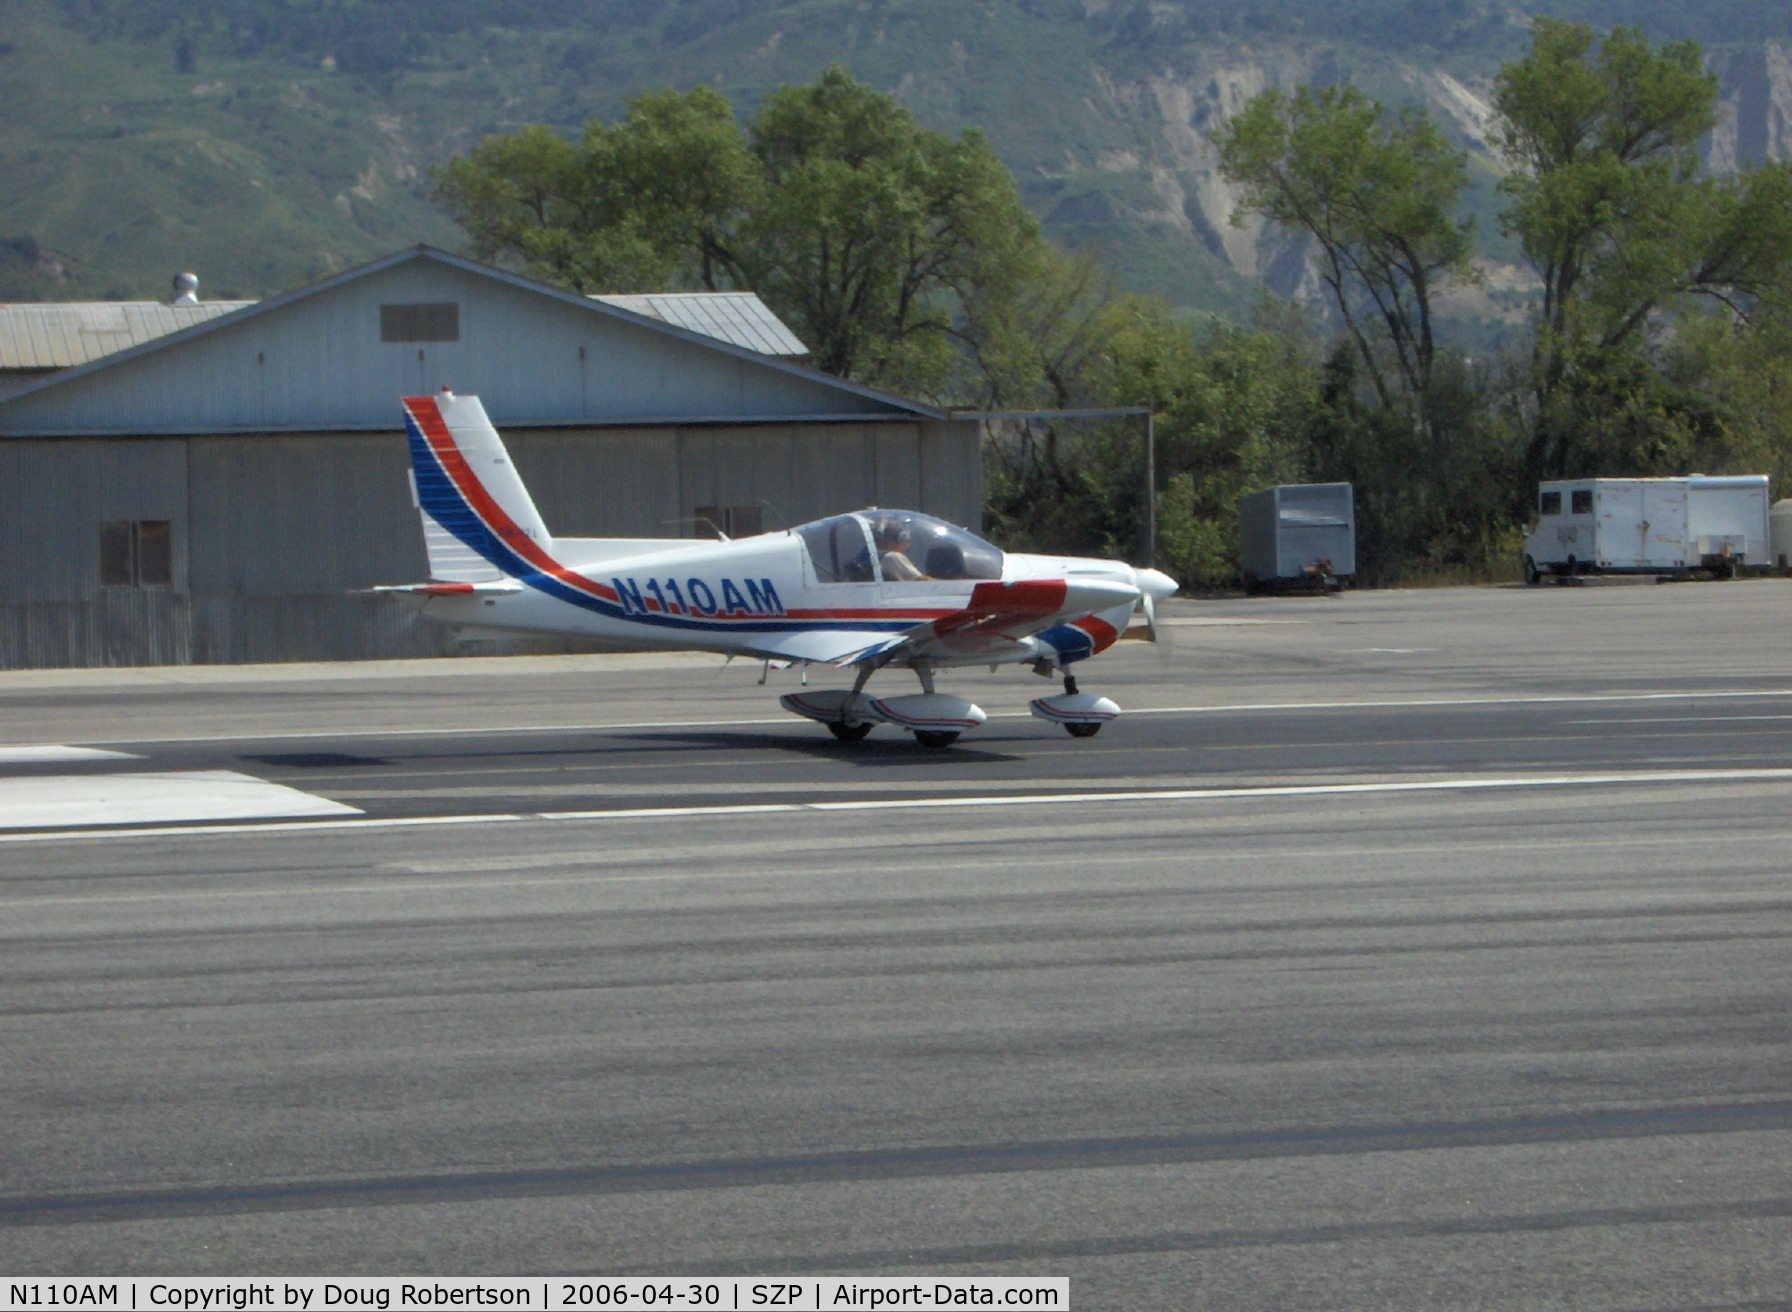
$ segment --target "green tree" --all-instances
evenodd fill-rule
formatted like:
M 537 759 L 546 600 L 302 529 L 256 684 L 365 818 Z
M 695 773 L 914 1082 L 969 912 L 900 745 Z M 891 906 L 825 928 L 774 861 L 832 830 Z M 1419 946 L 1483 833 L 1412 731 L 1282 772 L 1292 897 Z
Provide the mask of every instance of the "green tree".
M 762 192 L 758 168 L 724 97 L 707 87 L 684 93 L 657 90 L 637 97 L 619 124 L 589 123 L 580 141 L 571 143 L 544 126 L 529 126 L 514 134 L 489 137 L 434 171 L 436 199 L 467 232 L 479 257 L 519 264 L 538 275 L 587 293 L 655 289 L 683 285 L 715 290 L 738 281 L 738 228 Z
M 1003 295 L 1025 273 L 1027 252 L 1038 239 L 1036 223 L 1021 204 L 1011 178 L 979 132 L 968 129 L 956 139 L 921 127 L 906 108 L 834 66 L 813 85 L 780 87 L 762 105 L 752 124 L 753 149 L 765 176 L 767 197 L 750 224 L 751 250 L 742 265 L 762 294 L 791 315 L 822 369 L 848 376 L 862 374 L 935 391 L 949 374 L 954 317 L 965 303 Z
M 1236 500 L 1245 490 L 1300 478 L 1306 469 L 1303 443 L 1312 423 L 1316 377 L 1307 337 L 1295 332 L 1217 325 L 1199 334 L 1177 321 L 1164 302 L 1126 295 L 1108 299 L 1091 317 L 1087 338 L 1095 348 L 1066 357 L 1064 402 L 1075 407 L 1150 406 L 1156 416 L 1159 562 L 1188 587 L 1224 587 L 1236 580 Z M 1035 421 L 992 442 L 988 464 L 992 528 L 1018 547 L 1125 555 L 1134 553 L 1144 515 L 1143 431 L 1140 418 L 1101 421 Z
M 1301 87 L 1291 96 L 1276 89 L 1263 92 L 1214 134 L 1223 176 L 1242 189 L 1235 224 L 1252 210 L 1311 237 L 1316 264 L 1383 409 L 1410 405 L 1420 432 L 1432 430 L 1431 401 L 1438 355 L 1432 303 L 1442 282 L 1471 278 L 1472 222 L 1453 218 L 1465 179 L 1465 161 L 1421 111 L 1407 106 L 1392 114 L 1353 86 Z
M 1616 27 L 1597 45 L 1590 27 L 1538 18 L 1528 55 L 1501 70 L 1493 99 L 1500 118 L 1497 139 L 1515 168 L 1503 184 L 1512 200 L 1502 219 L 1542 278 L 1542 300 L 1533 343 L 1532 382 L 1535 411 L 1526 464 L 1534 477 L 1559 477 L 1573 471 L 1642 473 L 1671 468 L 1686 457 L 1689 439 L 1665 381 L 1657 375 L 1655 341 L 1701 299 L 1743 323 L 1761 307 L 1785 299 L 1792 267 L 1792 170 L 1774 164 L 1730 177 L 1702 177 L 1695 143 L 1715 123 L 1717 84 L 1693 41 L 1654 47 L 1636 30 Z
M 922 127 L 906 108 L 833 66 L 812 85 L 782 87 L 769 95 L 744 133 L 722 95 L 708 88 L 648 93 L 634 100 L 619 124 L 589 123 L 580 142 L 567 143 L 542 126 L 488 139 L 435 171 L 437 197 L 484 257 L 518 263 L 542 276 L 588 292 L 646 290 L 678 285 L 756 289 L 807 341 L 818 368 L 845 376 L 938 393 L 953 373 L 956 339 L 967 334 L 967 307 L 1001 308 L 1032 269 L 1039 234 L 1004 168 L 979 132 L 953 137 Z

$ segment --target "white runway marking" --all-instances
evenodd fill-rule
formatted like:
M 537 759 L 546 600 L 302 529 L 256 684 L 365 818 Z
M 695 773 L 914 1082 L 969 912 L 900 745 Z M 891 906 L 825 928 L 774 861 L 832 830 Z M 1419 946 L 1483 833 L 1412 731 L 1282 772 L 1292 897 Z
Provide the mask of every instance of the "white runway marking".
M 1271 798 L 1413 794 L 1479 791 L 1792 782 L 1792 767 L 1502 777 L 1460 777 L 1447 779 L 1068 793 L 1047 793 L 800 803 L 779 803 L 419 817 L 372 818 L 122 829 L 67 829 L 54 833 L 0 834 L 0 843 L 261 833 L 286 834 L 482 823 L 650 821 L 722 816 L 821 814 L 861 811 L 961 809 L 1048 805 L 1098 807 L 1119 803 L 1160 804 Z M 294 793 L 295 797 L 334 810 L 314 814 L 360 814 L 351 808 Z
M 41 776 L 0 779 L 0 829 L 83 829 L 87 826 L 281 817 L 362 815 L 357 808 L 232 771 Z
M 118 751 L 85 747 L 46 744 L 42 745 L 0 746 L 0 766 L 73 763 L 93 761 L 130 760 L 143 759 L 136 754 Z
M 1776 721 L 1792 720 L 1792 715 L 1741 715 L 1735 716 L 1635 717 L 1614 717 L 1606 719 L 1585 719 L 1569 720 L 1567 724 L 1577 726 L 1598 725 L 1615 727 L 1636 724 L 1671 724 L 1682 725 L 1706 723 Z

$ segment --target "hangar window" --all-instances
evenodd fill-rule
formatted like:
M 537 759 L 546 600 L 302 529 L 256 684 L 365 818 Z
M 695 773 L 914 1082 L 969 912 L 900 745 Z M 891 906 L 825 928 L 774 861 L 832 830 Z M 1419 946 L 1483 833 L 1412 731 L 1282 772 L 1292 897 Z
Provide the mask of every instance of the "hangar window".
M 169 521 L 111 521 L 100 524 L 100 583 L 106 586 L 170 586 L 173 581 L 173 562 L 171 525 Z
M 1557 491 L 1547 491 L 1540 494 L 1540 513 L 1544 515 L 1559 515 L 1561 511 L 1561 493 Z
M 460 340 L 458 303 L 394 303 L 380 305 L 380 330 L 382 342 L 450 342 Z

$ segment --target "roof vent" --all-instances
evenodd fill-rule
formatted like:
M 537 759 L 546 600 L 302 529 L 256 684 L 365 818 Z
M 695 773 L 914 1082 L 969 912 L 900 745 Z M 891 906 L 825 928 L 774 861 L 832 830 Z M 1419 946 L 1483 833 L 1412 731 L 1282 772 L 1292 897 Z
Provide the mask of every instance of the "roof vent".
M 194 273 L 184 272 L 176 275 L 173 280 L 173 294 L 170 305 L 195 305 L 199 304 L 198 293 L 198 278 Z

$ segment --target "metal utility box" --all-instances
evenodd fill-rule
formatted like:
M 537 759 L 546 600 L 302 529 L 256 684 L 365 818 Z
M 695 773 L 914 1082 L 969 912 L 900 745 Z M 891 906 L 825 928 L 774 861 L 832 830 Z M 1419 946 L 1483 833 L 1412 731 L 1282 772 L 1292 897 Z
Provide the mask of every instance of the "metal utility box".
M 1354 496 L 1350 482 L 1282 485 L 1247 494 L 1238 501 L 1241 579 L 1247 591 L 1260 591 L 1279 586 L 1297 585 L 1336 588 L 1356 573 Z
M 1524 541 L 1525 581 L 1535 583 L 1542 574 L 1570 575 L 1586 573 L 1679 573 L 1698 568 L 1733 577 L 1745 567 L 1765 567 L 1769 562 L 1767 479 L 1766 475 L 1709 477 L 1696 475 L 1682 478 L 1560 480 L 1540 484 L 1536 524 Z
M 1781 574 L 1792 573 L 1792 499 L 1785 499 L 1773 504 L 1770 511 L 1770 549 L 1772 562 Z

